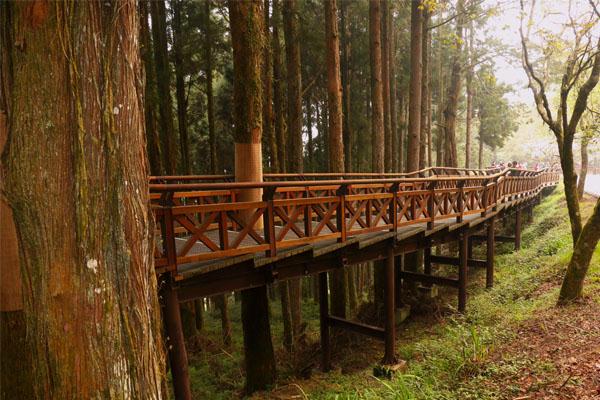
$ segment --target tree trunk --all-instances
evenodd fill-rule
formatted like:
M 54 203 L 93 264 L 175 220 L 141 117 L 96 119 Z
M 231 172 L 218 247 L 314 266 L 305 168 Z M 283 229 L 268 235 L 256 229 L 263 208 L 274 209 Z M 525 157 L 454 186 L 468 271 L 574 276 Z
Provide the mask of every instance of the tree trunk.
M 287 0 L 283 11 L 285 46 L 287 72 L 288 118 L 287 122 L 289 146 L 290 153 L 288 156 L 288 172 L 303 173 L 302 115 L 302 99 L 301 64 L 300 55 L 298 19 L 298 7 L 297 0 Z
M 423 11 L 422 26 L 422 64 L 421 93 L 421 114 L 420 127 L 421 131 L 420 140 L 419 163 L 419 169 L 424 169 L 427 165 L 427 158 L 429 153 L 430 145 L 429 141 L 430 135 L 430 127 L 429 123 L 430 111 L 430 73 L 429 69 L 431 38 L 430 30 L 428 29 L 430 18 L 430 13 L 426 7 Z
M 450 167 L 458 167 L 456 136 L 456 118 L 462 78 L 461 77 L 461 61 L 464 15 L 464 0 L 458 0 L 457 7 L 457 18 L 455 38 L 455 51 L 449 87 L 448 86 L 447 103 L 444 112 L 445 149 L 444 154 L 444 165 Z
M 213 85 L 213 72 L 212 35 L 211 8 L 211 0 L 205 0 L 205 39 L 205 45 L 206 81 L 207 113 L 209 139 L 210 159 L 210 173 L 215 174 L 219 173 L 218 166 L 218 156 L 215 126 L 214 106 Z
M 156 104 L 158 104 L 156 89 L 156 72 L 154 64 L 150 31 L 148 24 L 149 10 L 149 5 L 147 0 L 143 0 L 139 2 L 140 20 L 140 52 L 143 62 L 144 67 L 145 83 L 144 110 L 147 147 L 147 151 L 150 167 L 150 171 L 152 175 L 159 175 L 163 173 L 158 131 L 157 130 L 157 115 Z
M 150 1 L 152 21 L 152 31 L 157 82 L 157 91 L 158 97 L 160 134 L 162 145 L 163 162 L 166 173 L 171 175 L 176 173 L 177 168 L 177 153 L 175 143 L 176 139 L 173 124 L 173 116 L 171 92 L 171 76 L 168 58 L 168 49 L 166 19 L 166 13 L 164 0 L 158 0 L 154 1 Z
M 465 155 L 465 168 L 470 168 L 471 145 L 473 110 L 473 104 L 474 90 L 472 82 L 473 78 L 474 68 L 473 64 L 474 62 L 473 56 L 474 30 L 473 19 L 471 19 L 469 23 L 468 50 L 468 63 L 466 79 L 466 123 Z
M 410 63 L 411 67 L 410 74 L 408 129 L 407 162 L 407 171 L 411 172 L 419 169 L 420 144 L 421 129 L 420 124 L 421 124 L 422 80 L 422 30 L 423 24 L 422 20 L 423 6 L 421 0 L 411 0 L 411 20 Z
M 299 39 L 298 14 L 298 5 L 297 0 L 288 0 L 283 10 L 287 79 L 288 108 L 287 119 L 289 148 L 287 172 L 303 173 L 302 115 L 302 98 L 301 65 Z M 301 279 L 290 279 L 289 286 L 293 332 L 295 341 L 300 335 L 302 322 L 301 303 Z
M 343 130 L 343 143 L 344 153 L 345 171 L 350 173 L 353 169 L 352 164 L 353 141 L 350 117 L 351 103 L 350 80 L 349 72 L 350 56 L 350 34 L 347 23 L 348 11 L 349 2 L 343 0 L 340 4 L 341 24 L 341 30 L 340 34 L 341 42 L 341 68 L 342 96 Z
M 273 79 L 271 55 L 271 48 L 267 41 L 264 50 L 264 62 L 262 71 L 263 87 L 264 94 L 263 97 L 263 134 L 266 144 L 267 155 L 268 153 L 270 170 L 273 172 L 279 171 L 279 165 L 277 149 L 277 144 L 275 136 L 274 123 L 273 106 L 272 102 L 273 96 Z M 270 23 L 269 6 L 270 0 L 264 0 L 264 20 L 265 38 L 269 38 L 270 28 Z
M 585 136 L 581 138 L 580 148 L 581 156 L 581 165 L 579 177 L 578 176 L 577 193 L 580 200 L 583 196 L 585 191 L 585 183 L 587 174 L 588 166 L 588 149 L 589 137 Z
M 481 129 L 480 127 L 479 138 L 479 143 L 478 162 L 478 168 L 481 169 L 483 168 L 483 152 L 484 148 L 483 143 L 483 132 L 482 134 Z
M 29 354 L 34 375 L 28 383 L 35 394 L 32 398 L 162 398 L 161 384 L 164 373 L 164 358 L 161 344 L 156 282 L 152 253 L 154 231 L 148 211 L 148 188 L 145 152 L 142 75 L 138 43 L 139 23 L 135 2 L 123 1 L 118 3 L 78 2 L 74 3 L 16 2 L 2 8 L 13 18 L 8 22 L 2 12 L 2 26 L 9 24 L 11 40 L 2 40 L 3 61 L 12 64 L 12 69 L 2 68 L 2 82 L 12 84 L 7 94 L 9 129 L 7 150 L 4 156 L 7 200 L 12 209 L 19 239 L 25 322 L 32 350 Z
M 227 298 L 226 294 L 222 294 L 214 297 L 216 307 L 219 311 L 221 316 L 221 322 L 223 345 L 228 348 L 231 344 L 232 333 L 232 329 L 231 322 L 229 316 L 229 312 Z
M 563 280 L 558 302 L 560 304 L 566 304 L 582 297 L 584 280 L 586 275 L 595 249 L 600 238 L 600 229 L 597 228 L 600 226 L 600 198 L 596 203 L 593 213 L 584 226 L 574 248 L 572 257 L 567 268 L 566 274 Z
M 337 9 L 336 0 L 324 0 L 325 21 L 327 72 L 328 113 L 329 165 L 329 172 L 344 172 L 344 151 L 342 125 L 342 90 L 340 78 L 340 68 L 339 35 L 337 19 Z M 340 317 L 346 317 L 346 290 L 344 269 L 338 268 L 331 272 L 331 314 Z
M 275 118 L 275 124 L 274 128 L 278 154 L 277 159 L 279 167 L 278 172 L 285 172 L 286 168 L 286 154 L 285 150 L 286 146 L 285 116 L 284 93 L 284 78 L 282 72 L 281 45 L 279 30 L 281 15 L 281 6 L 279 0 L 272 0 L 272 8 L 273 12 L 272 19 L 272 30 L 273 28 L 271 43 L 272 41 L 273 63 L 273 102 Z
M 392 172 L 392 147 L 391 124 L 390 91 L 390 76 L 389 72 L 390 58 L 390 40 L 389 33 L 390 13 L 388 0 L 381 0 L 382 8 L 382 27 L 381 31 L 382 63 L 383 102 L 384 112 L 384 154 L 385 158 L 384 162 L 385 172 Z
M 293 336 L 291 315 L 290 306 L 290 297 L 289 290 L 288 281 L 282 281 L 278 283 L 281 304 L 283 325 L 283 342 L 284 346 L 290 353 L 293 349 Z
M 384 116 L 383 93 L 382 70 L 381 21 L 381 17 L 380 0 L 369 0 L 369 25 L 371 84 L 371 92 L 372 114 L 371 120 L 372 148 L 372 172 L 376 172 L 380 173 L 384 172 Z
M 236 181 L 262 181 L 262 157 L 261 148 L 262 126 L 262 90 L 261 67 L 263 59 L 262 49 L 264 44 L 263 13 L 263 4 L 261 0 L 243 1 L 229 0 L 229 11 L 233 52 L 234 76 L 235 160 L 235 169 Z M 251 393 L 257 390 L 262 390 L 275 382 L 275 360 L 270 331 L 268 302 L 266 286 L 244 290 L 241 294 L 242 321 L 244 340 L 246 375 L 246 392 Z M 250 189 L 242 191 L 239 196 L 239 201 L 261 201 L 261 190 Z M 251 216 L 245 213 L 240 217 L 246 220 Z
M 176 84 L 177 114 L 179 133 L 181 161 L 181 172 L 184 174 L 191 174 L 187 118 L 187 113 L 188 105 L 185 87 L 183 64 L 182 33 L 182 18 L 181 16 L 182 0 L 173 0 L 171 4 L 173 11 L 172 31 L 173 35 L 173 49 Z

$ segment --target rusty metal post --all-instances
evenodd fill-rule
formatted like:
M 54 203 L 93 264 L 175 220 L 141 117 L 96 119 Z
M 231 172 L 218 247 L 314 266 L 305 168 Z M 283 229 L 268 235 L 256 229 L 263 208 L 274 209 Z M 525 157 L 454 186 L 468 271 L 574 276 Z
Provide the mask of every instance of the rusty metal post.
M 401 273 L 403 266 L 403 255 L 397 255 L 395 262 L 395 304 L 396 308 L 402 308 L 402 286 Z
M 520 250 L 521 246 L 521 224 L 522 216 L 521 214 L 522 212 L 519 208 L 516 212 L 515 219 L 515 238 L 514 247 L 516 251 Z
M 494 275 L 494 263 L 495 241 L 494 233 L 495 223 L 495 217 L 491 217 L 488 223 L 487 230 L 486 262 L 486 288 L 490 288 L 493 287 Z
M 458 307 L 459 312 L 464 312 L 466 308 L 467 294 L 466 285 L 467 287 L 468 261 L 468 233 L 463 233 L 459 239 L 459 270 Z
M 318 274 L 319 280 L 319 300 L 320 322 L 320 335 L 322 358 L 322 369 L 325 373 L 331 369 L 331 353 L 329 331 L 329 316 L 328 293 L 328 281 L 327 272 L 323 272 Z
M 188 361 L 184 338 L 179 304 L 177 292 L 173 286 L 173 281 L 169 274 L 165 274 L 161 290 L 164 304 L 164 316 L 167 336 L 166 340 L 173 383 L 174 392 L 176 400 L 192 400 L 188 369 Z
M 383 361 L 384 364 L 392 364 L 396 362 L 395 351 L 395 292 L 394 288 L 395 284 L 395 260 L 392 243 L 387 247 L 387 254 L 385 266 L 386 279 L 385 288 L 385 312 L 386 316 L 385 327 L 385 351 Z

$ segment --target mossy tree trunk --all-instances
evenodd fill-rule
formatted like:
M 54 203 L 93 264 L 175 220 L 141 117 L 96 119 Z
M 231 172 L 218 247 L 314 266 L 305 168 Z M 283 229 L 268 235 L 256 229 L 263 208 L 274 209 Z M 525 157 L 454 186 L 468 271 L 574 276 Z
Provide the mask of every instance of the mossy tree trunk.
M 152 258 L 153 230 L 148 208 L 147 161 L 145 155 L 142 72 L 138 46 L 139 22 L 135 2 L 40 2 L 10 2 L 10 38 L 2 43 L 13 66 L 12 70 L 2 69 L 3 81 L 12 82 L 6 96 L 10 105 L 8 142 L 5 153 L 5 193 L 13 212 L 19 239 L 25 322 L 31 346 L 32 379 L 29 383 L 37 398 L 120 398 L 159 399 L 164 375 L 164 356 L 161 346 L 156 281 Z
M 228 4 L 232 39 L 234 70 L 235 169 L 236 181 L 262 181 L 262 155 L 261 150 L 262 128 L 262 89 L 261 66 L 263 62 L 263 46 L 265 45 L 263 4 L 262 0 L 241 1 L 230 0 Z M 241 308 L 244 342 L 247 393 L 264 389 L 275 382 L 275 361 L 270 329 L 268 299 L 266 286 L 241 291 Z M 239 201 L 260 201 L 261 195 L 260 190 L 244 190 L 239 197 Z M 246 220 L 251 215 L 241 215 Z

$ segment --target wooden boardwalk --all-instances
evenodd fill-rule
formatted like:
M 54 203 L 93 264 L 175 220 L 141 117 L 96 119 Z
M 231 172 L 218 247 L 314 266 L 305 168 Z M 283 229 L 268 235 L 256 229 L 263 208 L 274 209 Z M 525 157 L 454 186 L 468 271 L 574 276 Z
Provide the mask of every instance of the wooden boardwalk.
M 178 303 L 218 294 L 258 287 L 284 280 L 315 274 L 319 277 L 322 366 L 325 371 L 330 366 L 329 327 L 351 330 L 385 340 L 384 362 L 395 360 L 395 313 L 403 282 L 419 282 L 426 288 L 436 284 L 457 289 L 459 312 L 466 308 L 468 266 L 486 269 L 486 287 L 493 284 L 495 241 L 512 241 L 517 249 L 520 245 L 521 219 L 522 210 L 532 208 L 544 194 L 556 186 L 560 175 L 554 171 L 437 169 L 431 168 L 411 174 L 357 174 L 346 176 L 341 174 L 283 175 L 264 176 L 267 182 L 230 182 L 230 176 L 152 177 L 150 186 L 153 209 L 157 223 L 155 265 L 161 278 L 167 331 L 172 342 L 169 354 L 174 371 L 174 385 L 187 385 L 187 360 L 181 327 Z M 376 260 L 385 260 L 385 327 L 371 326 L 329 315 L 327 271 Z M 422 249 L 425 253 L 423 270 L 416 272 L 397 269 L 398 257 Z M 498 236 L 495 232 L 495 221 L 515 215 L 515 236 Z M 431 247 L 450 242 L 458 242 L 458 257 L 431 255 Z M 432 264 L 455 265 L 458 271 L 449 277 L 433 274 Z M 480 260 L 472 258 L 472 245 L 480 242 L 486 243 L 486 259 Z M 238 201 L 246 190 L 262 195 L 262 201 Z

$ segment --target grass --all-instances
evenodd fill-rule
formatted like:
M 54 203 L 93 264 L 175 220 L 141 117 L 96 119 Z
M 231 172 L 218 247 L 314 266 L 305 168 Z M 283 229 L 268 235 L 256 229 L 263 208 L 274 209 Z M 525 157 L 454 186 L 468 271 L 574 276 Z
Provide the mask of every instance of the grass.
M 405 371 L 397 374 L 390 380 L 381 380 L 372 376 L 372 369 L 381 356 L 382 348 L 380 343 L 359 337 L 334 353 L 334 363 L 341 367 L 327 374 L 315 372 L 310 379 L 298 380 L 293 375 L 293 363 L 282 349 L 280 312 L 278 302 L 272 302 L 272 331 L 279 364 L 279 385 L 274 392 L 258 394 L 257 398 L 267 398 L 290 389 L 299 398 L 322 399 L 494 399 L 513 393 L 518 395 L 518 387 L 509 379 L 524 368 L 535 374 L 552 374 L 555 367 L 546 361 L 509 356 L 498 356 L 495 352 L 500 346 L 515 339 L 520 325 L 555 305 L 562 276 L 571 254 L 570 229 L 562 191 L 557 190 L 534 209 L 534 222 L 525 224 L 522 236 L 522 251 L 512 253 L 509 245 L 499 245 L 496 258 L 495 287 L 489 290 L 483 289 L 483 274 L 477 273 L 471 279 L 467 312 L 461 316 L 452 310 L 456 295 L 442 296 L 438 299 L 434 314 L 411 317 L 408 323 L 403 324 L 398 334 L 397 350 L 399 357 L 409 362 Z M 194 353 L 192 357 L 192 377 L 194 398 L 225 399 L 239 397 L 243 388 L 242 339 L 238 305 L 233 305 L 231 312 L 234 325 L 234 338 L 233 351 L 220 350 L 218 345 L 219 325 L 217 315 L 209 315 L 206 337 L 213 339 L 212 350 Z M 595 253 L 586 283 L 585 294 L 600 304 L 600 247 Z M 304 319 L 308 323 L 309 343 L 318 343 L 318 306 L 308 300 L 304 305 Z M 582 215 L 589 216 L 593 203 L 582 203 Z M 491 378 L 507 382 L 501 387 L 487 384 Z

